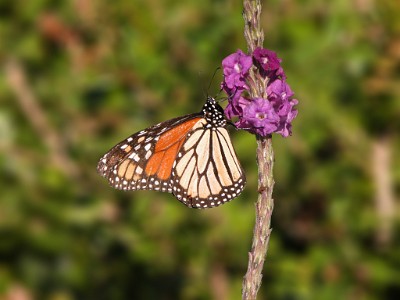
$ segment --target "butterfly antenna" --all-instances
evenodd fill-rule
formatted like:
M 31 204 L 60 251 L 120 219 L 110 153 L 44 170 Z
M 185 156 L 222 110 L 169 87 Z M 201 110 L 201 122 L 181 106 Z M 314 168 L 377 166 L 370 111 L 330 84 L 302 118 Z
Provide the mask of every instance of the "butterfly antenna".
M 203 79 L 205 79 L 201 76 L 202 74 L 202 73 L 200 70 L 198 73 L 199 81 L 200 81 L 202 86 L 202 90 L 204 97 L 207 97 L 208 95 L 208 93 L 206 89 L 205 84 Z
M 209 95 L 209 91 L 213 82 L 217 72 L 222 68 L 220 67 L 218 67 L 214 72 L 208 86 L 207 91 L 207 96 Z

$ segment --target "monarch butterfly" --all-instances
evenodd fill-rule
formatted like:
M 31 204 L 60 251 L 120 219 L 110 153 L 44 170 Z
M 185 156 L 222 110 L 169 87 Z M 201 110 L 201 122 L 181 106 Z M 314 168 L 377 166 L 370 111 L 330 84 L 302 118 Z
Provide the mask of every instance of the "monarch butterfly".
M 246 180 L 243 170 L 238 160 L 227 131 L 225 128 L 227 123 L 222 107 L 211 97 L 207 97 L 207 101 L 200 112 L 179 117 L 157 124 L 132 135 L 109 150 L 100 160 L 97 167 L 98 173 L 107 179 L 112 187 L 122 190 L 152 190 L 172 193 L 179 201 L 191 208 L 212 208 L 228 202 L 238 196 L 243 190 Z

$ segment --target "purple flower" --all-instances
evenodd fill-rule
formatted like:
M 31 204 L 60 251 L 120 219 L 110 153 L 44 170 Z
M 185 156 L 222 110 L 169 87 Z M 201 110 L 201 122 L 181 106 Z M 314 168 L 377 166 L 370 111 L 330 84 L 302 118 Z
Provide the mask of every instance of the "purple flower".
M 241 95 L 243 91 L 247 90 L 249 88 L 246 86 L 229 88 L 224 80 L 221 84 L 221 89 L 225 91 L 229 98 L 229 101 L 234 101 L 240 98 Z
M 220 86 L 228 95 L 228 104 L 225 110 L 225 115 L 230 119 L 234 117 L 239 117 L 235 124 L 237 127 L 262 136 L 267 136 L 273 133 L 278 133 L 285 137 L 291 135 L 291 122 L 297 115 L 298 111 L 293 108 L 298 104 L 298 100 L 292 98 L 294 94 L 286 82 L 286 77 L 280 64 L 281 60 L 277 56 L 275 52 L 267 49 L 257 48 L 250 57 L 239 50 L 227 57 L 222 61 L 224 76 L 224 80 Z M 267 99 L 259 98 L 249 98 L 248 73 L 253 64 L 258 68 L 258 75 L 265 79 Z
M 237 127 L 247 129 L 252 132 L 264 136 L 266 136 L 276 131 L 279 123 L 280 119 L 271 103 L 267 100 L 262 98 L 258 98 L 251 100 L 248 105 L 243 108 L 243 115 L 237 123 Z
M 225 58 L 222 62 L 224 77 L 224 83 L 228 89 L 246 89 L 247 87 L 245 80 L 249 70 L 252 65 L 252 57 L 244 53 L 239 49 L 237 52 L 230 55 Z
M 281 59 L 278 58 L 276 53 L 275 52 L 271 50 L 258 47 L 253 51 L 253 56 L 257 62 L 261 65 L 264 70 L 267 71 L 276 70 L 280 68 Z
M 297 99 L 293 99 L 289 101 L 288 101 L 284 110 L 282 110 L 278 113 L 280 117 L 280 122 L 276 132 L 277 133 L 281 134 L 283 137 L 287 137 L 291 135 L 292 133 L 291 131 L 292 125 L 291 123 L 298 113 L 298 111 L 293 109 L 294 106 L 298 104 L 298 100 Z
M 225 109 L 225 114 L 229 120 L 236 116 L 241 116 L 243 115 L 243 111 L 246 106 L 249 105 L 250 101 L 250 100 L 247 99 L 241 96 L 237 98 L 230 99 L 228 104 Z
M 258 47 L 254 50 L 253 55 L 254 61 L 255 59 L 255 64 L 259 66 L 260 72 L 264 77 L 268 77 L 272 81 L 279 77 L 285 80 L 286 76 L 281 66 L 281 62 L 282 60 L 278 58 L 275 52 L 268 49 Z
M 284 99 L 292 97 L 294 94 L 287 83 L 283 80 L 278 79 L 276 80 L 271 82 L 267 87 L 267 92 L 268 98 L 270 101 L 274 101 L 278 98 L 284 98 Z
M 291 123 L 293 119 L 297 116 L 298 111 L 294 110 L 294 106 L 298 104 L 298 100 L 291 98 L 294 94 L 287 83 L 282 80 L 274 80 L 267 88 L 268 99 L 276 112 L 280 119 L 278 127 L 276 131 L 278 133 L 285 137 L 291 135 Z

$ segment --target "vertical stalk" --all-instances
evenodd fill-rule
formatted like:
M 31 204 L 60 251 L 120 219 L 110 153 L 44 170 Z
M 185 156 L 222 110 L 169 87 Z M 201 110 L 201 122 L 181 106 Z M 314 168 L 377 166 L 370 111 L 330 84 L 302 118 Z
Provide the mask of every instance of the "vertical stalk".
M 268 248 L 270 234 L 272 229 L 270 227 L 272 213 L 274 204 L 273 201 L 272 194 L 274 182 L 273 175 L 273 170 L 274 156 L 271 138 L 266 138 L 257 136 L 257 161 L 259 170 L 258 173 L 258 191 L 259 195 L 256 204 L 256 214 L 255 225 L 253 231 L 253 239 L 251 249 L 249 253 L 248 268 L 243 280 L 242 291 L 242 300 L 255 300 L 262 281 L 262 272 Z
M 257 150 L 258 178 L 258 199 L 256 203 L 256 218 L 253 233 L 252 247 L 249 253 L 248 268 L 243 280 L 242 291 L 242 300 L 255 300 L 262 281 L 262 272 L 267 251 L 271 232 L 270 224 L 274 204 L 272 196 L 274 182 L 273 175 L 273 170 L 274 156 L 271 136 L 267 137 L 257 136 Z M 244 8 L 243 15 L 245 23 L 244 35 L 247 43 L 249 53 L 253 52 L 255 48 L 262 47 L 264 36 L 260 23 L 261 9 L 261 4 L 260 0 L 244 0 Z M 252 97 L 259 97 L 266 98 L 265 89 L 266 82 L 253 67 L 250 71 L 249 90 Z

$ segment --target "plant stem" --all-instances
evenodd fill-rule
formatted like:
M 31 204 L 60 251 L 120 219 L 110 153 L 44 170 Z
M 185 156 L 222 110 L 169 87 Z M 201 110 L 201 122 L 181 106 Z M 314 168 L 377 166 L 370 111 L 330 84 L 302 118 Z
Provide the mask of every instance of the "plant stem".
M 251 250 L 249 254 L 248 268 L 245 276 L 244 277 L 242 288 L 242 300 L 255 300 L 262 281 L 262 272 L 266 255 L 268 249 L 269 239 L 271 231 L 270 225 L 273 208 L 273 201 L 272 194 L 274 182 L 273 175 L 273 169 L 274 157 L 271 138 L 266 138 L 257 136 L 257 161 L 259 170 L 258 187 L 258 191 L 259 195 L 256 204 L 256 218 L 253 233 L 253 240 Z
M 248 269 L 244 278 L 242 288 L 242 300 L 255 300 L 262 281 L 262 272 L 267 251 L 271 232 L 270 224 L 274 204 L 272 196 L 274 183 L 273 172 L 274 155 L 272 145 L 272 136 L 266 137 L 257 136 L 257 162 L 259 170 L 258 173 L 258 191 L 259 195 L 256 204 L 256 218 L 253 233 L 252 247 L 249 253 Z M 244 0 L 244 8 L 243 15 L 245 23 L 244 35 L 246 39 L 249 53 L 253 52 L 255 48 L 262 47 L 264 36 L 260 23 L 261 9 L 261 4 L 260 0 Z M 266 82 L 253 67 L 250 71 L 249 91 L 250 90 L 251 97 L 259 97 L 266 98 Z

